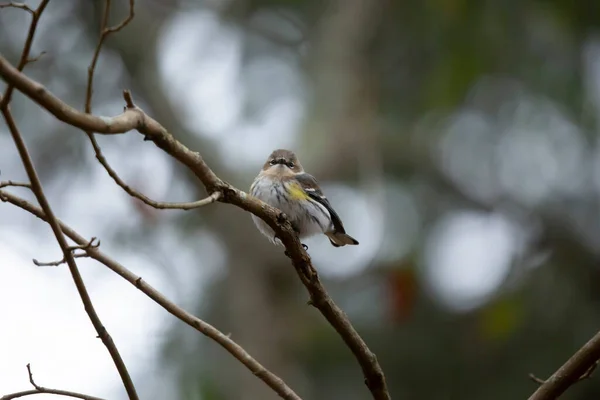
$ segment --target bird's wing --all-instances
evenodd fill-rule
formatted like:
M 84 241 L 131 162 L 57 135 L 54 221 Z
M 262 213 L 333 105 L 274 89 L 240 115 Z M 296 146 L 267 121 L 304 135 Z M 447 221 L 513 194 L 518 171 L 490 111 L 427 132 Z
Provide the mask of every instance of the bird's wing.
M 325 207 L 330 214 L 333 226 L 335 232 L 345 233 L 345 229 L 339 216 L 333 208 L 328 200 L 321 191 L 315 178 L 311 175 L 307 173 L 302 173 L 295 176 L 297 180 L 300 184 L 302 189 L 308 196 L 312 200 Z

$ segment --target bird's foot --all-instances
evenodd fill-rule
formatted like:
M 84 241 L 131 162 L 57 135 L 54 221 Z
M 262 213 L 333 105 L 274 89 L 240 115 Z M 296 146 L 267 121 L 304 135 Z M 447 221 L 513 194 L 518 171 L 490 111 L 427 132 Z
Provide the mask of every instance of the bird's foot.
M 280 212 L 277 216 L 276 218 L 278 223 L 281 224 L 282 224 L 288 219 L 286 214 L 282 212 Z

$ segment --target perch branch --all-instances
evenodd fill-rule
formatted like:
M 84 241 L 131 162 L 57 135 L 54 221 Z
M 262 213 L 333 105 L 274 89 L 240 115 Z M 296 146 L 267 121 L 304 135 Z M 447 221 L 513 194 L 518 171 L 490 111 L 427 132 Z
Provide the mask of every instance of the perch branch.
M 220 202 L 232 204 L 257 216 L 266 222 L 275 232 L 282 242 L 299 277 L 310 295 L 310 304 L 317 308 L 338 333 L 350 349 L 361 366 L 366 384 L 375 399 L 390 399 L 384 375 L 375 355 L 369 348 L 354 328 L 346 315 L 333 301 L 322 284 L 308 254 L 303 248 L 290 223 L 278 209 L 274 208 L 221 180 L 207 165 L 199 153 L 192 151 L 178 141 L 159 123 L 134 104 L 128 91 L 124 91 L 124 97 L 127 105 L 123 113 L 114 117 L 100 117 L 80 112 L 65 103 L 51 93 L 47 88 L 31 79 L 10 65 L 4 58 L 0 56 L 0 76 L 7 82 L 14 84 L 16 88 L 60 120 L 83 130 L 105 134 L 122 134 L 132 130 L 138 131 L 160 148 L 190 169 L 204 185 L 208 193 L 221 192 Z

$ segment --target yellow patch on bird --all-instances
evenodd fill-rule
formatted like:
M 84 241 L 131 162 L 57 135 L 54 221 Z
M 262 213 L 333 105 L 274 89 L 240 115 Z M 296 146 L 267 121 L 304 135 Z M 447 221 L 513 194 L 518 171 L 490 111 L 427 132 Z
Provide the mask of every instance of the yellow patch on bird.
M 290 183 L 289 186 L 288 190 L 291 197 L 295 200 L 305 200 L 309 198 L 308 194 L 296 183 Z

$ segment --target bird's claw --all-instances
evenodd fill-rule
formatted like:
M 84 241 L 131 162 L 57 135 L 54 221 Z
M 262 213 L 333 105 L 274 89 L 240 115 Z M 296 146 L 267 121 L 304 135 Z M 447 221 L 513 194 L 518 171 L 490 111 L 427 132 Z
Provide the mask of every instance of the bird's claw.
M 301 244 L 302 246 L 305 251 L 308 250 L 308 246 L 302 243 Z
M 287 219 L 286 213 L 280 212 L 277 216 L 276 218 L 278 223 L 281 224 L 283 224 Z

